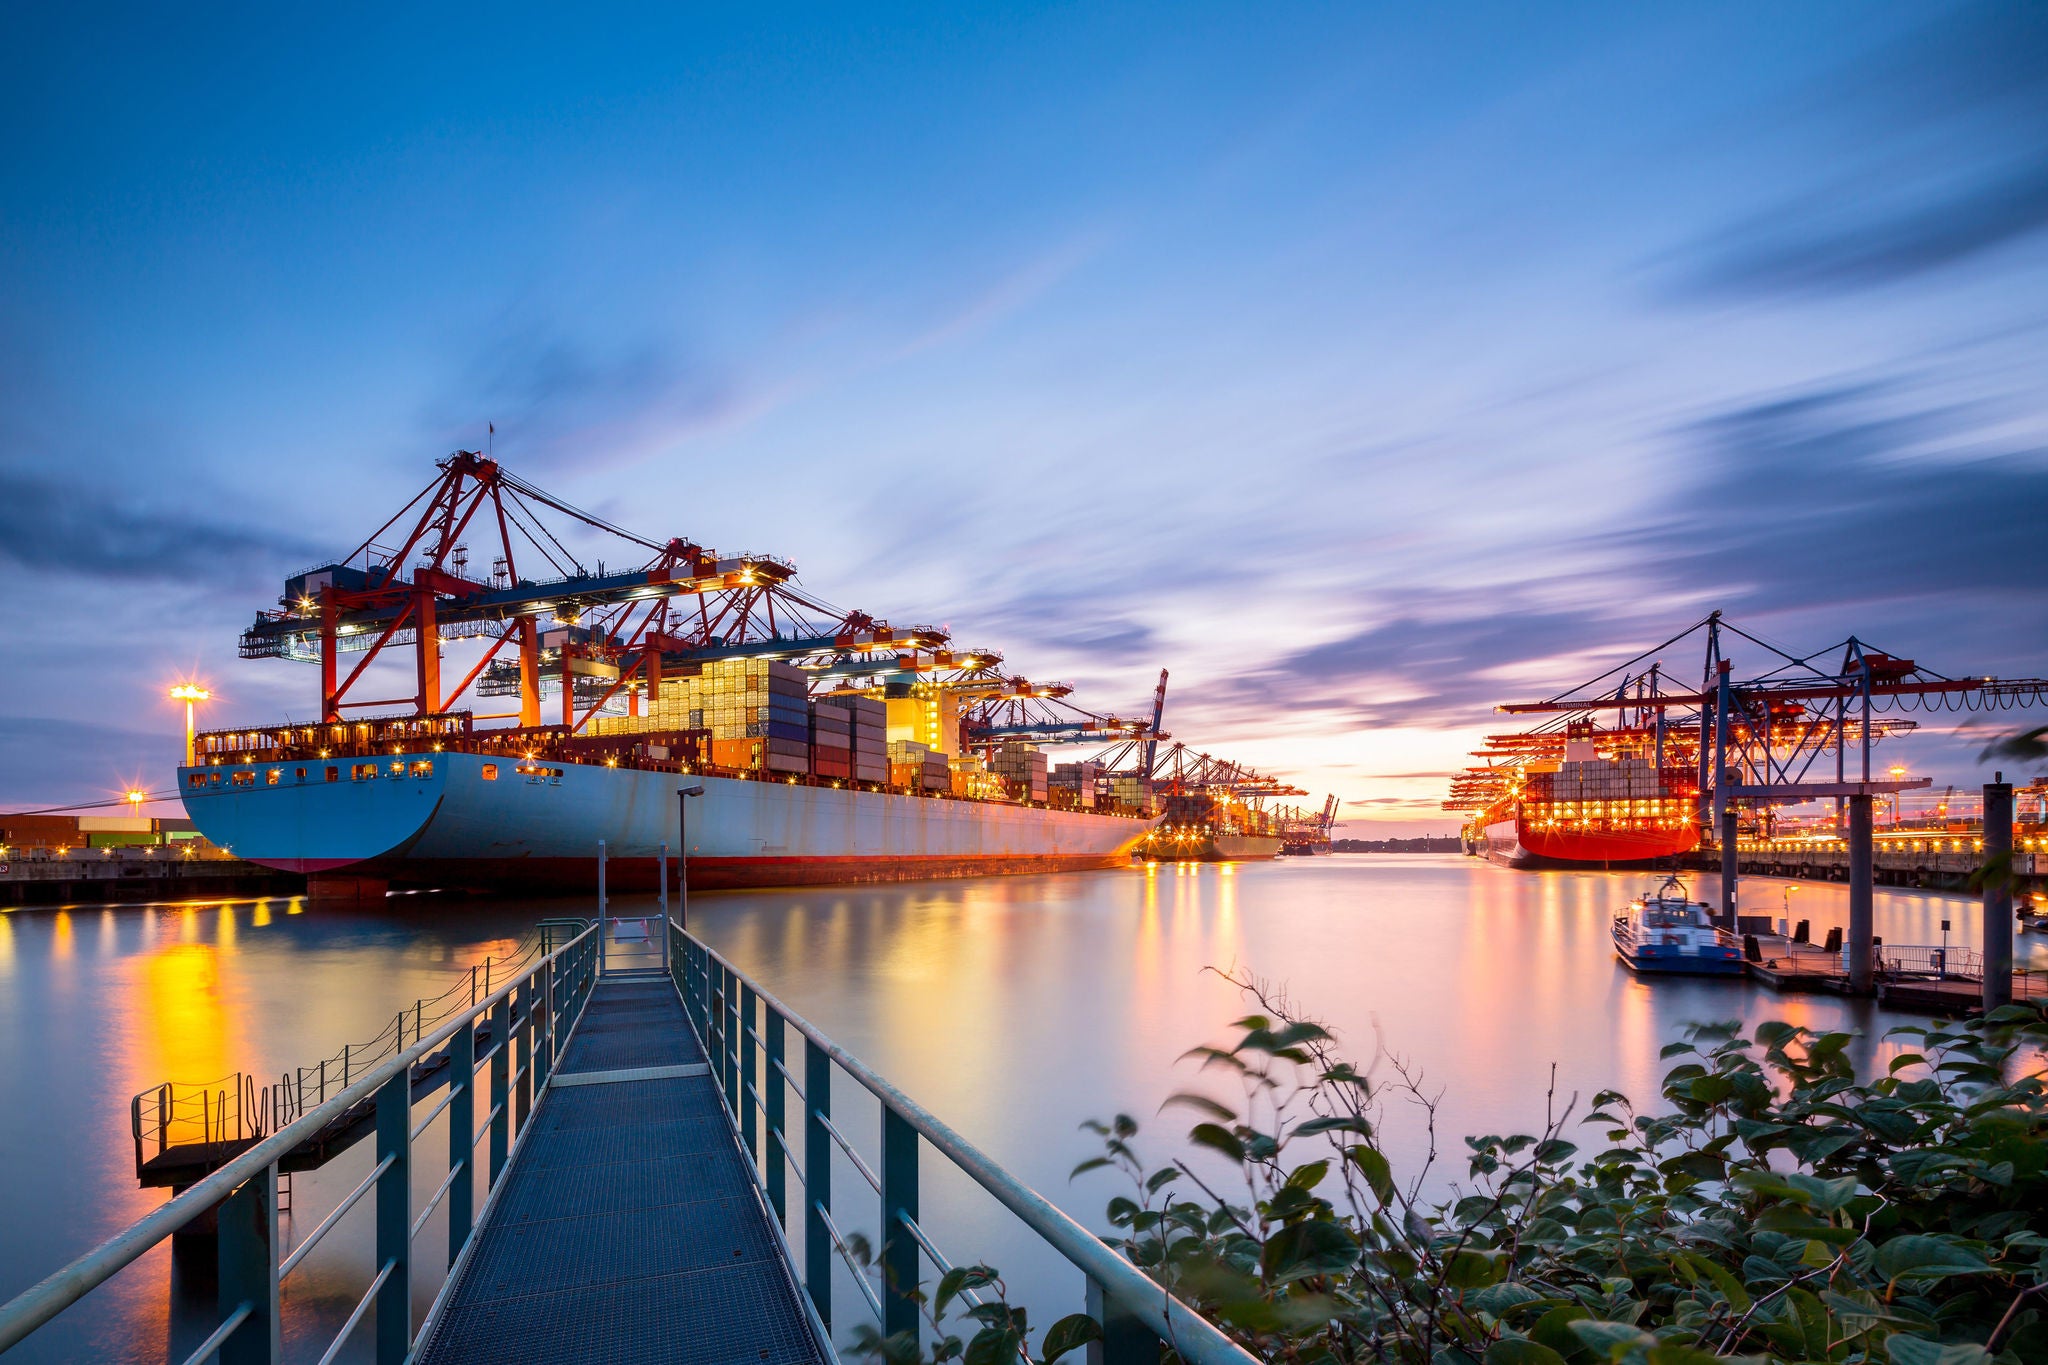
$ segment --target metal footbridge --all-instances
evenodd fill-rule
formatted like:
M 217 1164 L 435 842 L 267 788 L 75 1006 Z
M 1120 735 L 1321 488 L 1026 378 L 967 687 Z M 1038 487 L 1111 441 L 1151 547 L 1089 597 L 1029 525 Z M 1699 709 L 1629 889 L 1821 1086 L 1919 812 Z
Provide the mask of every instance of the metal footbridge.
M 231 1159 L 107 1242 L 0 1308 L 0 1353 L 92 1310 L 92 1292 L 169 1239 L 215 1242 L 218 1305 L 210 1331 L 166 1354 L 173 1363 L 375 1360 L 380 1365 L 592 1360 L 729 1365 L 835 1365 L 833 1284 L 852 1278 L 855 1320 L 931 1342 L 937 1329 L 921 1289 L 953 1267 L 919 1219 L 919 1164 L 935 1154 L 963 1172 L 1074 1267 L 1086 1281 L 1086 1312 L 1102 1326 L 1087 1365 L 1154 1365 L 1169 1347 L 1190 1365 L 1249 1365 L 1253 1358 L 1082 1227 L 794 1013 L 672 920 L 592 923 L 503 985 Z M 304 1233 L 278 1202 L 279 1169 L 309 1144 L 355 1125 L 369 1114 L 370 1172 Z M 374 1248 L 347 1316 L 320 1295 L 295 1296 L 292 1273 L 347 1218 L 374 1223 Z M 832 1110 L 835 1077 L 866 1092 L 880 1112 L 879 1171 Z M 832 1175 L 851 1167 L 858 1182 L 835 1203 Z M 861 1221 L 878 1230 L 872 1264 L 863 1253 Z M 429 1308 L 414 1304 L 437 1282 Z

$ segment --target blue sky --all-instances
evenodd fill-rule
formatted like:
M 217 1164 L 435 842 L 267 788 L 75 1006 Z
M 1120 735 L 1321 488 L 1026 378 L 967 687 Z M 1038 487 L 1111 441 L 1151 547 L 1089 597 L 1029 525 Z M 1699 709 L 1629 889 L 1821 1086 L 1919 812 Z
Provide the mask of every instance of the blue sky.
M 640 530 L 790 557 L 822 596 L 901 621 L 936 621 L 1111 710 L 1136 710 L 1165 665 L 1175 734 L 1340 793 L 1355 828 L 1424 820 L 1497 701 L 1555 691 L 1720 606 L 1765 636 L 1812 647 L 1855 633 L 1950 673 L 2048 674 L 2048 595 L 2041 590 L 2048 257 L 2048 12 L 2037 6 L 1795 5 L 802 8 L 298 17 L 270 9 L 17 13 L 0 64 L 0 576 L 11 611 L 0 678 L 0 803 L 79 801 L 135 778 L 160 787 L 180 719 L 159 696 L 167 677 L 196 671 L 222 693 L 213 720 L 268 720 L 313 707 L 312 670 L 235 660 L 235 635 L 290 571 L 351 547 L 429 478 L 434 457 L 485 441 L 518 473 Z M 1945 780 L 1976 781 L 1976 732 L 1909 740 L 1905 760 Z

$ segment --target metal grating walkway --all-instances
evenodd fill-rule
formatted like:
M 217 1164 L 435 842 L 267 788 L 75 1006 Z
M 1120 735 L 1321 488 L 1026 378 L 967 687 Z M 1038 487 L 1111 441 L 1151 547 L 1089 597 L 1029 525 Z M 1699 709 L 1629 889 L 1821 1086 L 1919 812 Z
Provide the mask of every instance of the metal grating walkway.
M 821 1357 L 710 1078 L 700 1075 L 549 1087 L 421 1361 L 428 1365 L 603 1360 L 609 1362 L 675 1361 L 695 1365 L 821 1365 Z M 682 1066 L 705 1061 L 679 1000 L 668 980 L 600 981 L 557 1071 L 558 1075 Z

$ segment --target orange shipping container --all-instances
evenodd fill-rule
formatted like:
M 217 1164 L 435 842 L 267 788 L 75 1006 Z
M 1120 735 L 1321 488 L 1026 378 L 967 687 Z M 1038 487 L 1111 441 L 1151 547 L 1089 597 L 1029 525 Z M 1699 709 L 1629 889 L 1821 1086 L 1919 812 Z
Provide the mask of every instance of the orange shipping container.
M 735 739 L 713 739 L 711 743 L 713 765 L 723 768 L 745 770 L 753 770 L 761 765 L 764 741 L 760 739 L 739 738 Z

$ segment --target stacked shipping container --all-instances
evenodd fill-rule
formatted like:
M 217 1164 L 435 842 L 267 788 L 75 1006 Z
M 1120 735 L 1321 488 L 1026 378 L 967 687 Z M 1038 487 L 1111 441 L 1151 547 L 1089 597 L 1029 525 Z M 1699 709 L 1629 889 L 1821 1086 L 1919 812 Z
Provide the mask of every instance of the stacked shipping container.
M 1041 803 L 1047 799 L 1048 791 L 1047 757 L 1043 752 L 1028 744 L 1010 742 L 1002 745 L 994 752 L 989 767 L 1002 780 L 1015 798 Z
M 1069 808 L 1092 809 L 1095 803 L 1103 766 L 1095 761 L 1055 765 L 1051 770 L 1048 780 L 1049 795 L 1054 804 Z
M 847 695 L 828 695 L 817 699 L 817 707 L 839 710 L 847 715 L 851 780 L 863 783 L 886 784 L 890 779 L 886 734 L 888 714 L 882 701 L 872 698 Z
M 951 788 L 951 773 L 947 756 L 918 742 L 898 740 L 887 745 L 892 785 L 914 790 L 943 791 Z

